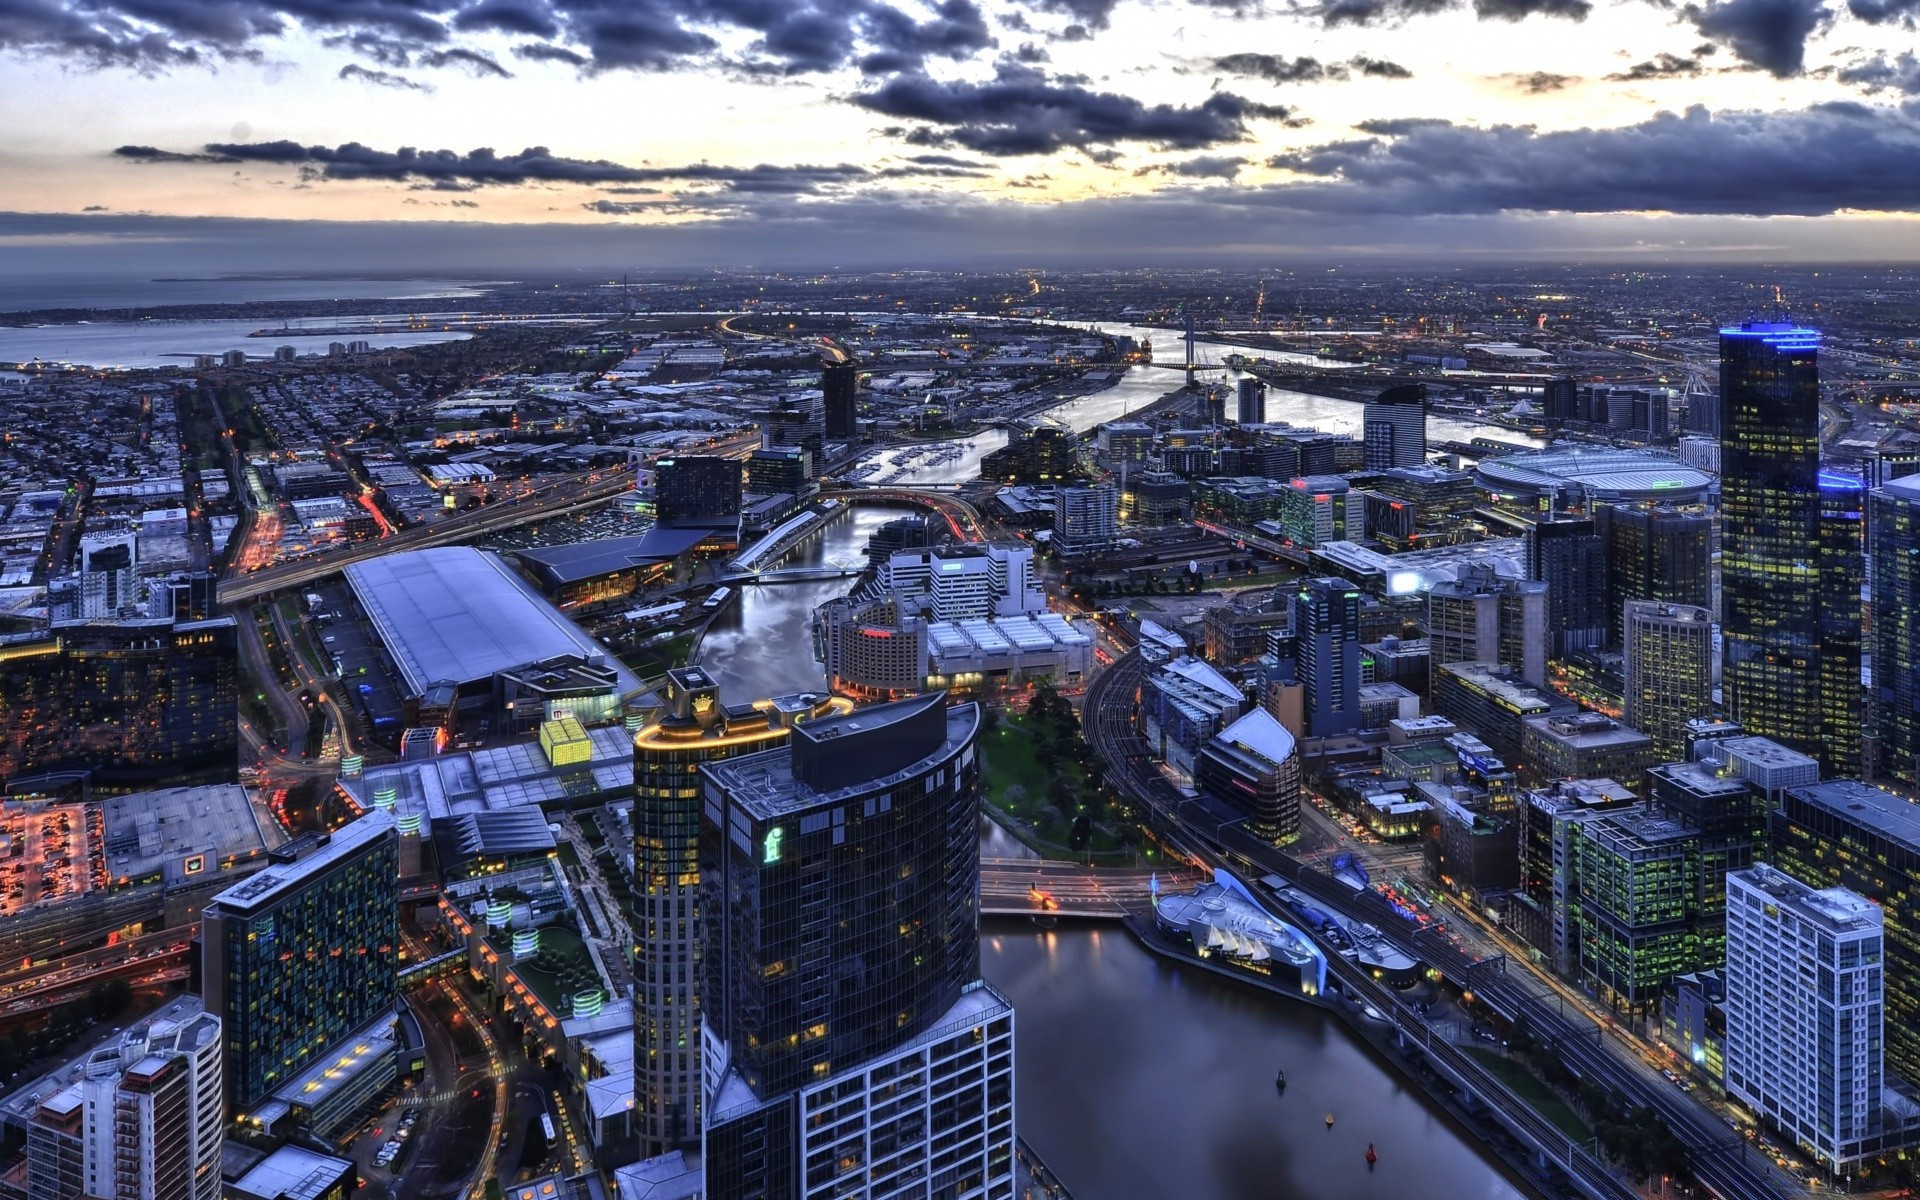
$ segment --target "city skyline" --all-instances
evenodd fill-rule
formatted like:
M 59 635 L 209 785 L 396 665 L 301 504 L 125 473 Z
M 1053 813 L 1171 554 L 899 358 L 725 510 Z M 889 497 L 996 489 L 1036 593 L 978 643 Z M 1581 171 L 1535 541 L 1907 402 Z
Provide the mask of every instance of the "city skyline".
M 0 264 L 24 272 L 75 266 L 231 270 L 582 268 L 624 260 L 635 266 L 1139 262 L 1171 259 L 1456 257 L 1910 259 L 1920 120 L 1904 100 L 1920 92 L 1920 69 L 1905 35 L 1913 7 L 1894 0 L 1724 0 L 1675 8 L 1582 0 L 1350 1 L 1313 5 L 1207 0 L 1030 0 L 991 7 L 972 0 L 816 0 L 784 5 L 659 0 L 613 12 L 574 0 L 426 0 L 389 6 L 242 0 L 210 10 L 98 0 L 59 0 L 0 18 L 0 52 L 13 101 L 0 123 Z

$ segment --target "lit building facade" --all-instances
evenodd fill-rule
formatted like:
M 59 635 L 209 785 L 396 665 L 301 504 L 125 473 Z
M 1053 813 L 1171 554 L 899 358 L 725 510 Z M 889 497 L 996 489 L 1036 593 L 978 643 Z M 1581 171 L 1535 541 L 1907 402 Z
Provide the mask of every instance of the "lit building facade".
M 1730 715 L 1751 731 L 1811 752 L 1819 746 L 1823 709 L 1820 693 L 1820 429 L 1817 331 L 1785 324 L 1752 322 L 1720 332 L 1721 368 L 1718 425 L 1721 449 L 1723 693 Z
M 1219 798 L 1247 815 L 1247 829 L 1256 836 L 1280 846 L 1296 840 L 1300 834 L 1301 772 L 1296 740 L 1271 714 L 1255 708 L 1201 747 L 1195 766 L 1196 784 L 1203 793 Z
M 1871 600 L 1874 616 L 1873 639 L 1873 707 L 1880 747 L 1878 768 L 1885 774 L 1910 786 L 1920 783 L 1920 474 L 1898 478 L 1873 491 L 1869 498 L 1871 554 Z
M 1422 466 L 1425 458 L 1426 386 L 1420 383 L 1390 387 L 1364 406 L 1363 421 L 1364 465 L 1368 471 Z
M 1360 624 L 1361 592 L 1354 583 L 1334 576 L 1303 579 L 1293 600 L 1293 618 L 1296 670 L 1304 691 L 1306 729 L 1310 736 L 1321 737 L 1349 733 L 1360 728 Z
M 1607 582 L 1605 547 L 1592 518 L 1550 512 L 1529 526 L 1525 537 L 1529 576 L 1547 585 L 1547 631 L 1550 656 L 1556 658 L 1605 645 L 1609 623 L 1606 610 Z
M 1632 599 L 1624 604 L 1625 721 L 1651 737 L 1659 763 L 1677 761 L 1685 757 L 1687 722 L 1707 715 L 1712 708 L 1713 616 L 1706 608 Z
M 86 776 L 97 794 L 237 781 L 239 767 L 237 689 L 238 657 L 234 619 L 222 617 L 179 624 L 169 619 L 55 623 L 47 632 L 0 638 L 0 787 L 19 788 L 28 781 L 45 777 Z
M 230 1112 L 242 1112 L 311 1065 L 323 1053 L 396 1006 L 399 942 L 399 838 L 394 815 L 378 808 L 330 834 L 307 834 L 272 852 L 269 867 L 213 897 L 202 913 L 202 986 L 207 1010 L 220 1018 L 224 1030 L 226 1097 Z
M 1463 567 L 1457 579 L 1434 582 L 1427 595 L 1427 626 L 1430 668 L 1449 662 L 1482 661 L 1504 662 L 1516 669 L 1524 680 L 1541 687 L 1547 686 L 1546 657 L 1547 584 L 1498 576 L 1490 565 L 1476 563 Z
M 801 720 L 852 710 L 850 702 L 818 696 L 793 697 L 744 706 L 725 706 L 715 680 L 697 667 L 670 671 L 659 693 L 664 706 L 660 720 L 641 729 L 634 737 L 634 1106 L 632 1122 L 642 1159 L 699 1146 L 701 1133 L 703 1053 L 701 1027 L 702 914 L 700 900 L 700 788 L 707 765 L 782 745 Z
M 662 526 L 706 524 L 726 521 L 740 515 L 743 477 L 741 463 L 730 458 L 702 455 L 684 455 L 659 460 L 655 463 L 656 515 Z
M 1863 528 L 1865 486 L 1860 477 L 1824 469 L 1820 474 L 1818 658 L 1820 697 L 1818 757 L 1828 776 L 1849 778 L 1861 775 L 1863 743 L 1863 710 L 1868 702 L 1862 685 L 1864 549 Z
M 1060 487 L 1056 494 L 1053 534 L 1053 544 L 1061 555 L 1071 558 L 1106 552 L 1112 548 L 1117 538 L 1118 510 L 1118 494 L 1111 482 L 1094 485 Z
M 1594 512 L 1596 529 L 1605 545 L 1607 614 L 1612 640 L 1624 638 L 1624 607 L 1628 602 L 1648 600 L 1712 610 L 1712 594 L 1710 572 L 1711 518 L 1703 509 L 1648 502 L 1627 502 L 1597 506 Z

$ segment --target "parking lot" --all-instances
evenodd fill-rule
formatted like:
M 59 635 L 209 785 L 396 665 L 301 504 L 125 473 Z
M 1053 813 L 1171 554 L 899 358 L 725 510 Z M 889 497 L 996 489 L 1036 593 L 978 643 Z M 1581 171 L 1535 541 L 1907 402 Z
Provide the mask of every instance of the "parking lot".
M 369 726 L 380 739 L 397 738 L 403 709 L 386 656 L 365 624 L 358 618 L 349 588 L 343 583 L 333 583 L 317 590 L 322 603 L 308 618 L 309 632 L 322 653 L 339 662 L 343 690 L 353 708 L 366 716 Z
M 67 899 L 102 887 L 106 884 L 100 807 L 76 804 L 42 807 L 8 803 L 0 806 L 0 916 L 10 915 L 46 901 Z

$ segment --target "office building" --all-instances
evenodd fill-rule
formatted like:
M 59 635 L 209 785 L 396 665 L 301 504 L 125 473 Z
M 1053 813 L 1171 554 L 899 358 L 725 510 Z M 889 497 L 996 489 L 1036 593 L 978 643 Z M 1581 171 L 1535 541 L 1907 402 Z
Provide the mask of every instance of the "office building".
M 1430 699 L 1433 710 L 1479 736 L 1503 762 L 1520 763 L 1527 718 L 1572 715 L 1578 706 L 1561 696 L 1524 680 L 1512 666 L 1488 661 L 1439 663 L 1434 667 Z
M 18 791 L 85 778 L 95 792 L 111 794 L 145 789 L 237 781 L 239 764 L 237 691 L 238 657 L 234 619 L 222 617 L 181 623 L 168 619 L 55 623 L 48 630 L 0 638 L 0 786 Z
M 1427 593 L 1427 626 L 1430 664 L 1470 661 L 1502 661 L 1516 668 L 1523 679 L 1540 687 L 1546 686 L 1546 651 L 1547 585 L 1535 580 L 1512 579 L 1497 575 L 1492 565 L 1472 562 L 1461 569 L 1456 579 L 1434 582 Z
M 1045 611 L 1045 591 L 1033 563 L 1033 550 L 1024 544 L 1000 545 L 965 544 L 896 551 L 877 567 L 876 588 L 906 610 L 921 612 L 939 621 L 958 621 Z
M 1136 421 L 1113 421 L 1101 428 L 1101 446 L 1103 458 L 1111 468 L 1117 471 L 1131 471 L 1146 468 L 1151 462 L 1156 439 L 1154 426 Z
M 831 689 L 840 694 L 865 698 L 899 698 L 926 690 L 942 688 L 965 694 L 1011 691 L 1045 680 L 1068 688 L 1084 681 L 1093 667 L 1093 638 L 1058 614 L 1042 611 L 944 621 L 926 618 L 920 608 L 896 599 L 860 599 L 849 597 L 828 602 L 815 611 L 814 624 L 816 653 L 824 664 Z
M 1575 870 L 1580 914 L 1578 976 L 1581 983 L 1618 1010 L 1636 1015 L 1651 1011 L 1669 980 L 1700 968 L 1694 923 L 1698 913 L 1697 858 L 1698 834 L 1695 829 L 1643 807 L 1601 813 L 1581 824 L 1575 839 Z
M 1893 793 L 1855 781 L 1830 781 L 1786 789 L 1773 814 L 1771 829 L 1772 865 L 1815 888 L 1842 887 L 1860 894 L 1879 906 L 1885 917 L 1887 1067 L 1905 1080 L 1920 1080 L 1920 885 L 1920 807 Z
M 737 519 L 741 512 L 742 478 L 741 464 L 733 459 L 716 456 L 683 455 L 659 460 L 655 463 L 656 517 L 659 524 L 665 526 L 699 526 L 721 524 Z
M 805 496 L 813 489 L 813 462 L 811 453 L 802 447 L 755 450 L 747 462 L 746 492 L 760 496 L 788 495 Z
M 821 373 L 821 390 L 823 399 L 825 435 L 828 440 L 843 441 L 857 436 L 858 408 L 858 374 L 854 364 L 847 361 L 825 363 Z
M 1142 682 L 1137 716 L 1151 753 L 1183 775 L 1192 777 L 1200 748 L 1247 711 L 1251 704 L 1239 686 L 1203 661 L 1183 655 L 1166 661 L 1148 672 Z
M 1577 838 L 1580 826 L 1598 814 L 1632 807 L 1639 802 L 1635 792 L 1611 779 L 1560 780 L 1546 788 L 1520 790 L 1517 797 L 1516 817 L 1519 845 L 1518 883 L 1507 908 L 1507 918 L 1520 938 L 1533 948 L 1535 958 L 1563 977 L 1573 978 L 1578 970 L 1580 914 L 1577 885 Z
M 1805 1149 L 1832 1175 L 1846 1177 L 1908 1143 L 1920 1112 L 1906 1099 L 1891 1105 L 1882 1042 L 1886 974 L 1882 909 L 1844 887 L 1817 889 L 1778 870 L 1762 865 L 1729 874 L 1725 987 L 1724 1084 L 1729 1094 L 1789 1140 Z
M 1637 788 L 1642 786 L 1644 772 L 1659 760 L 1652 739 L 1641 731 L 1595 711 L 1530 717 L 1523 721 L 1521 761 L 1531 781 L 1539 782 L 1563 779 L 1614 778 Z
M 1711 519 L 1705 511 L 1647 502 L 1598 505 L 1594 511 L 1595 525 L 1603 543 L 1607 574 L 1606 595 L 1610 642 L 1624 637 L 1623 610 L 1628 601 L 1647 600 L 1712 609 L 1710 572 Z
M 1255 708 L 1203 745 L 1195 765 L 1195 782 L 1201 792 L 1245 814 L 1247 831 L 1273 844 L 1284 845 L 1297 839 L 1300 833 L 1301 773 L 1296 740 L 1270 713 Z
M 701 772 L 710 764 L 780 746 L 802 720 L 850 711 L 851 704 L 818 696 L 795 696 L 748 705 L 726 705 L 713 678 L 697 667 L 670 670 L 658 694 L 663 704 L 658 718 L 634 735 L 633 787 L 634 1075 L 633 1127 L 642 1159 L 698 1147 L 701 1133 L 702 1037 L 700 867 L 699 861 Z
M 202 984 L 207 1010 L 219 1018 L 224 1032 L 226 1099 L 230 1112 L 242 1112 L 304 1070 L 329 1049 L 393 1009 L 397 998 L 399 837 L 394 816 L 378 808 L 334 832 L 304 835 L 271 853 L 270 865 L 245 881 L 215 895 L 202 912 Z
M 1529 577 L 1547 584 L 1547 628 L 1549 657 L 1559 658 L 1606 645 L 1608 635 L 1607 598 L 1607 572 L 1605 547 L 1592 518 L 1546 513 L 1528 528 L 1525 539 Z
M 1879 769 L 1887 776 L 1911 786 L 1920 784 L 1920 553 L 1920 475 L 1897 478 L 1872 492 L 1868 498 L 1872 544 L 1870 593 L 1874 618 L 1872 653 L 1874 690 L 1871 699 L 1879 740 Z
M 1367 470 L 1383 470 L 1421 466 L 1424 462 L 1426 446 L 1426 387 L 1421 382 L 1388 388 L 1364 406 L 1363 421 L 1364 465 Z
M 1820 428 L 1817 331 L 1789 325 L 1752 322 L 1720 332 L 1721 370 L 1718 425 L 1721 443 L 1723 694 L 1728 713 L 1752 732 L 1813 753 L 1819 748 L 1822 717 L 1820 654 Z
M 1316 738 L 1355 732 L 1360 728 L 1360 591 L 1352 582 L 1336 577 L 1319 577 L 1302 580 L 1292 602 L 1297 676 L 1304 687 L 1305 718 L 1308 735 Z
M 983 456 L 980 469 L 980 478 L 1008 484 L 1058 484 L 1085 479 L 1087 472 L 1082 462 L 1078 435 L 1068 428 L 1052 425 L 1039 425 L 1026 432 L 1014 432 L 1006 445 Z
M 1063 558 L 1082 558 L 1111 550 L 1117 538 L 1117 491 L 1111 482 L 1091 486 L 1063 486 L 1057 491 L 1052 543 Z
M 178 1003 L 179 1015 L 147 1021 L 52 1076 L 37 1102 L 25 1100 L 25 1196 L 30 1200 L 218 1200 L 221 1194 L 221 1155 L 226 1132 L 222 1103 L 222 1033 L 220 1020 L 188 1002 Z
M 1711 613 L 1703 607 L 1631 599 L 1624 604 L 1625 717 L 1628 724 L 1646 733 L 1652 740 L 1659 762 L 1679 761 L 1686 756 L 1687 722 L 1710 713 L 1712 696 L 1713 628 Z
M 954 1196 L 1011 1196 L 1014 1187 L 1013 1011 L 979 976 L 976 705 L 947 706 L 944 694 L 931 694 L 797 725 L 787 746 L 704 767 L 700 862 L 706 1021 L 713 1089 L 704 1156 L 708 1200 L 756 1196 L 879 1196 L 922 1192 L 933 1181 Z
M 1254 376 L 1243 376 L 1236 381 L 1237 420 L 1240 425 L 1260 425 L 1266 423 L 1266 384 Z
M 1291 545 L 1309 548 L 1335 541 L 1347 541 L 1349 526 L 1349 484 L 1339 476 L 1311 476 L 1293 479 L 1286 488 L 1279 491 L 1277 519 L 1282 540 Z
M 1863 521 L 1865 486 L 1859 477 L 1830 469 L 1819 472 L 1820 504 L 1818 562 L 1818 655 L 1820 704 L 1817 756 L 1827 776 L 1860 777 L 1863 751 L 1863 710 L 1868 700 L 1862 683 L 1864 550 Z

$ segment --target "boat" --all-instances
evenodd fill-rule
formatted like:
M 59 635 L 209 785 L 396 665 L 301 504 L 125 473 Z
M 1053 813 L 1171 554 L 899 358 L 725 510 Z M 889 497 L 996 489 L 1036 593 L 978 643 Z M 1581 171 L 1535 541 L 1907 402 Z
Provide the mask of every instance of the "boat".
M 1330 1112 L 1325 1115 L 1325 1125 L 1329 1130 L 1333 1127 L 1335 1122 L 1333 1114 Z
M 1366 1162 L 1371 1170 L 1377 1162 L 1378 1157 L 1373 1143 L 1369 1143 L 1365 1155 Z
M 1284 1092 L 1287 1084 L 1286 1078 L 1284 1070 L 1280 1070 L 1276 1072 L 1275 1083 L 1277 1091 Z

